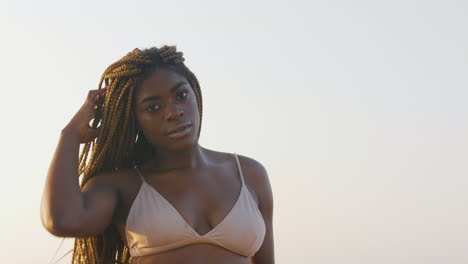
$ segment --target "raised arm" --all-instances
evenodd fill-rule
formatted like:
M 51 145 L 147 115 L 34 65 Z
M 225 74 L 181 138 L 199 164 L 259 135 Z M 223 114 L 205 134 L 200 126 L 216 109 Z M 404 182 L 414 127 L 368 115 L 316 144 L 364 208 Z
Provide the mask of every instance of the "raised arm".
M 89 236 L 101 233 L 110 224 L 118 199 L 117 189 L 109 182 L 112 176 L 109 172 L 97 174 L 87 182 L 83 190 L 80 189 L 78 176 L 79 150 L 80 144 L 93 140 L 97 135 L 97 131 L 89 127 L 89 123 L 94 116 L 94 108 L 100 96 L 106 89 L 90 90 L 87 100 L 67 126 L 62 130 L 58 144 L 48 171 L 42 198 L 40 215 L 43 226 L 51 233 L 56 236 L 67 237 Z

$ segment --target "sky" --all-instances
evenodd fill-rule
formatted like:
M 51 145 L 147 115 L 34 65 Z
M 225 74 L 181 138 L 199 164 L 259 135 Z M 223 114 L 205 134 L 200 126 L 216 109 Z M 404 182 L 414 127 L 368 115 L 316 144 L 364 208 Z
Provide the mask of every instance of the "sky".
M 62 240 L 48 233 L 41 225 L 39 207 L 47 171 L 61 131 L 85 100 L 88 90 L 95 89 L 105 68 L 135 48 L 168 45 L 176 45 L 184 54 L 186 64 L 196 75 L 202 87 L 204 108 L 200 145 L 214 150 L 241 154 L 256 159 L 267 169 L 274 196 L 274 219 L 275 255 L 277 263 L 362 264 L 411 264 L 468 263 L 468 103 L 468 2 L 448 0 L 346 1 L 342 0 L 316 1 L 141 1 L 23 1 L 1 0 L 0 5 L 0 61 L 2 101 L 0 108 L 2 148 L 3 189 L 0 193 L 1 222 L 0 258 L 6 263 L 50 263 Z M 73 239 L 67 237 L 54 260 L 73 248 Z M 67 255 L 60 263 L 70 263 Z

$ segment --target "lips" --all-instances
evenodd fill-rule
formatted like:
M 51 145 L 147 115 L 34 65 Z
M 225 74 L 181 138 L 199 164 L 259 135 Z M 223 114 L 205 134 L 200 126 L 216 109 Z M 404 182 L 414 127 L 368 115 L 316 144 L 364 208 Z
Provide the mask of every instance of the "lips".
M 182 124 L 170 130 L 169 131 L 166 135 L 169 135 L 183 130 L 183 129 L 192 125 L 191 123 L 184 123 L 186 124 Z

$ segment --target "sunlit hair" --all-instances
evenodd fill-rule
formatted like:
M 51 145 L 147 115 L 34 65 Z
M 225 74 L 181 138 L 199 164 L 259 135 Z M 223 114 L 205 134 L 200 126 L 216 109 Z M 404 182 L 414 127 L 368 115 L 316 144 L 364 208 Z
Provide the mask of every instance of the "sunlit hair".
M 175 46 L 164 46 L 160 48 L 155 47 L 143 50 L 135 49 L 119 60 L 108 67 L 104 72 L 99 83 L 99 90 L 104 84 L 108 87 L 103 102 L 98 103 L 95 117 L 90 127 L 99 128 L 98 138 L 84 145 L 79 158 L 79 175 L 82 175 L 81 188 L 96 174 L 103 171 L 113 171 L 123 168 L 128 168 L 141 163 L 151 158 L 154 153 L 153 148 L 147 141 L 138 127 L 134 113 L 135 93 L 142 82 L 150 76 L 157 69 L 171 70 L 184 76 L 192 87 L 196 97 L 200 118 L 200 126 L 197 134 L 198 138 L 201 130 L 202 110 L 202 96 L 199 83 L 196 77 L 184 63 L 183 53 L 177 51 Z M 76 237 L 74 246 L 72 260 L 72 264 L 97 264 L 130 263 L 131 256 L 128 248 L 115 227 L 112 223 L 101 235 L 90 237 Z

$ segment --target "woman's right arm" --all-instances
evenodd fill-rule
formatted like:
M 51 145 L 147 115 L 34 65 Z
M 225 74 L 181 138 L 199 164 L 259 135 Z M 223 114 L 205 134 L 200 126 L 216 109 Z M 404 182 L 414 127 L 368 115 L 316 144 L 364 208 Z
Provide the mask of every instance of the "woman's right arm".
M 41 218 L 43 226 L 51 233 L 57 236 L 68 237 L 75 237 L 96 235 L 104 231 L 111 221 L 118 201 L 117 189 L 111 183 L 111 172 L 100 173 L 91 178 L 81 191 L 79 184 L 78 172 L 79 160 L 79 144 L 88 142 L 97 137 L 97 131 L 89 127 L 89 123 L 94 117 L 94 109 L 100 95 L 107 89 L 91 90 L 85 103 L 66 127 L 62 130 L 58 144 L 48 171 L 41 203 Z

